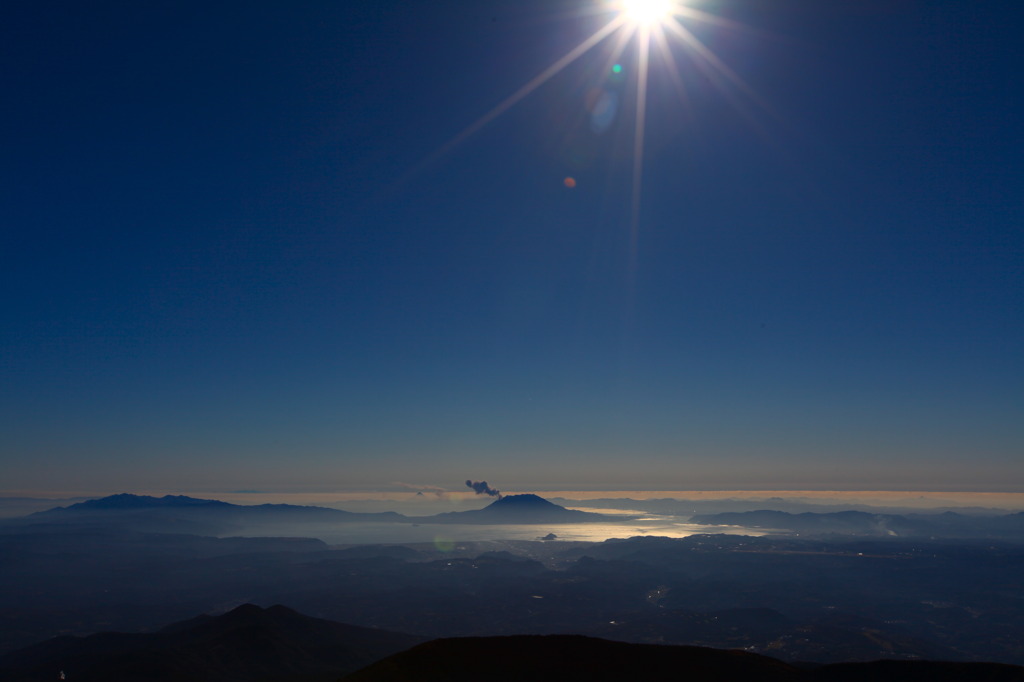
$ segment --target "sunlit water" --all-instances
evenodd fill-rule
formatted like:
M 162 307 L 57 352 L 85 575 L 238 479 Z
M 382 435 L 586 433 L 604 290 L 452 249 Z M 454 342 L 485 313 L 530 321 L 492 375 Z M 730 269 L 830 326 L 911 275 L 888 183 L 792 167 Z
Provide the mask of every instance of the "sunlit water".
M 655 536 L 681 538 L 697 534 L 722 533 L 760 536 L 765 534 L 765 530 L 739 527 L 712 527 L 682 522 L 674 517 L 648 515 L 622 522 L 606 523 L 482 525 L 478 524 L 445 524 L 363 523 L 320 525 L 304 525 L 300 527 L 248 529 L 241 534 L 267 536 L 315 537 L 331 545 L 423 543 L 443 541 L 459 542 L 501 540 L 527 540 L 556 539 L 560 541 L 600 542 L 613 538 L 626 538 L 638 536 Z

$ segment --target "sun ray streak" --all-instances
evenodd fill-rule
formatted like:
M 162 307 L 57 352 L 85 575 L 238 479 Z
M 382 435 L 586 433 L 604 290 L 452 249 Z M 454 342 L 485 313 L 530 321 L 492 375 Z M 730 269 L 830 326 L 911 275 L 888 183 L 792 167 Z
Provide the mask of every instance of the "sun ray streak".
M 690 100 L 684 81 L 672 54 L 671 50 L 663 30 L 657 30 L 654 35 L 659 53 L 683 105 L 687 118 L 692 120 L 693 116 L 692 106 Z
M 634 33 L 635 29 L 627 25 L 622 27 L 616 34 L 616 38 L 612 49 L 609 54 L 604 70 L 606 72 L 614 66 L 620 59 Z
M 606 38 L 620 29 L 625 23 L 624 17 L 617 16 L 521 87 L 515 92 L 443 145 L 426 159 L 420 166 L 425 166 L 445 155 L 455 147 L 513 106 L 537 88 Z
M 665 26 L 674 33 L 708 65 L 712 68 L 711 72 L 705 71 L 712 76 L 724 77 L 766 112 L 773 115 L 772 109 L 748 83 L 727 65 L 690 31 L 676 21 L 666 22 Z M 728 91 L 724 88 L 719 86 L 723 93 L 729 95 Z
M 603 72 L 623 73 L 618 61 L 635 38 L 636 48 L 635 95 L 628 242 L 628 267 L 630 280 L 635 276 L 639 254 L 639 232 L 643 187 L 645 141 L 647 124 L 648 94 L 651 75 L 651 50 L 656 48 L 689 119 L 694 118 L 693 103 L 669 40 L 677 40 L 695 68 L 701 71 L 758 133 L 767 138 L 767 133 L 758 120 L 757 109 L 779 118 L 761 96 L 694 34 L 683 23 L 691 20 L 723 29 L 758 33 L 751 27 L 684 5 L 685 0 L 604 0 L 593 4 L 590 12 L 583 10 L 581 15 L 599 12 L 615 12 L 614 16 L 581 42 L 529 80 L 487 112 L 440 146 L 394 184 L 400 184 L 436 162 L 608 38 L 614 38 L 600 52 L 607 63 Z
M 769 34 L 742 23 L 713 14 L 692 7 L 680 6 L 674 9 L 674 15 L 727 29 L 731 31 L 757 35 L 767 37 Z
M 638 69 L 637 92 L 632 181 L 632 199 L 631 206 L 629 263 L 631 276 L 635 271 L 637 258 L 640 204 L 642 185 L 643 159 L 649 55 L 651 27 L 643 26 L 640 30 L 638 37 Z

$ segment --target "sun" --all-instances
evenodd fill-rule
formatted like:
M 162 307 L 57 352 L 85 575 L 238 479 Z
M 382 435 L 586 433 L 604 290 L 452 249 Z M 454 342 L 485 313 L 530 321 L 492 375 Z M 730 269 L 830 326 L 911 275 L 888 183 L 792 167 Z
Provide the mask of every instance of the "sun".
M 643 27 L 648 27 L 662 23 L 670 19 L 673 13 L 673 0 L 620 0 L 617 4 L 622 17 L 630 24 Z
M 674 84 L 682 102 L 687 103 L 686 86 L 677 61 L 678 52 L 684 52 L 692 68 L 699 72 L 701 80 L 722 91 L 742 113 L 751 102 L 768 111 L 768 108 L 750 86 L 721 60 L 687 25 L 704 24 L 713 28 L 734 30 L 743 29 L 742 25 L 697 8 L 701 0 L 575 0 L 591 6 L 591 10 L 581 12 L 581 16 L 595 14 L 607 17 L 605 23 L 444 144 L 422 162 L 413 172 L 420 170 L 438 159 L 505 112 L 578 59 L 604 43 L 605 73 L 612 74 L 620 81 L 626 79 L 625 68 L 630 68 L 628 79 L 634 86 L 633 138 L 630 225 L 630 261 L 632 270 L 635 260 L 642 188 L 649 75 L 655 57 L 659 57 L 654 66 Z M 635 58 L 625 65 L 618 60 L 631 44 L 635 49 Z M 570 189 L 576 186 L 577 178 L 567 175 L 561 184 Z

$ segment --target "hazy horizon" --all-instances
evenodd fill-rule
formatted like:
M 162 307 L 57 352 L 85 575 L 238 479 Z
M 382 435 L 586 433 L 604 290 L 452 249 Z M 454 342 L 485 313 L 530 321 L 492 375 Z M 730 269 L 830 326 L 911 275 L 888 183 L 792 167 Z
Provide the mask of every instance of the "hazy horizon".
M 675 499 L 682 501 L 749 501 L 781 499 L 791 502 L 839 506 L 848 505 L 884 506 L 928 509 L 940 507 L 973 507 L 1024 511 L 1024 493 L 1016 492 L 943 491 L 817 490 L 554 490 L 533 488 L 526 490 L 502 490 L 503 495 L 531 493 L 549 499 L 562 499 L 583 502 L 602 499 L 633 500 Z M 0 490 L 0 498 L 31 498 L 45 500 L 93 499 L 123 493 L 160 497 L 166 495 L 182 495 L 203 499 L 214 499 L 242 505 L 257 504 L 287 504 L 334 507 L 358 511 L 382 511 L 390 509 L 389 503 L 397 510 L 421 507 L 443 507 L 455 510 L 484 507 L 494 501 L 494 497 L 461 490 L 441 490 L 436 487 L 418 490 L 397 490 L 393 488 L 369 491 L 326 490 L 315 492 L 185 490 L 173 489 L 82 491 L 22 491 Z

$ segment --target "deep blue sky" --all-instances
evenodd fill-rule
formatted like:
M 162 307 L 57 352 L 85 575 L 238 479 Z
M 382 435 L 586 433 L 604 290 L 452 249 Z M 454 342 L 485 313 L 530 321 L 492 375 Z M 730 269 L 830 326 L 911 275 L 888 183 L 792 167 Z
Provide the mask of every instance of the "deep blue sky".
M 735 86 L 717 88 L 676 40 L 672 45 L 687 97 L 682 101 L 663 59 L 652 55 L 639 221 L 630 227 L 637 62 L 632 43 L 610 73 L 607 40 L 476 133 L 438 155 L 447 142 L 610 19 L 593 0 L 85 3 L 41 1 L 8 7 L 0 31 L 2 104 L 0 422 L 3 490 L 387 488 L 393 480 L 453 488 L 472 476 L 505 488 L 803 488 L 1021 490 L 1024 485 L 1024 154 L 1024 7 L 1015 1 L 933 0 L 691 0 L 690 4 L 748 28 L 685 23 L 763 99 L 763 109 Z M 586 102 L 602 89 L 620 100 L 616 115 L 602 133 L 593 127 Z

